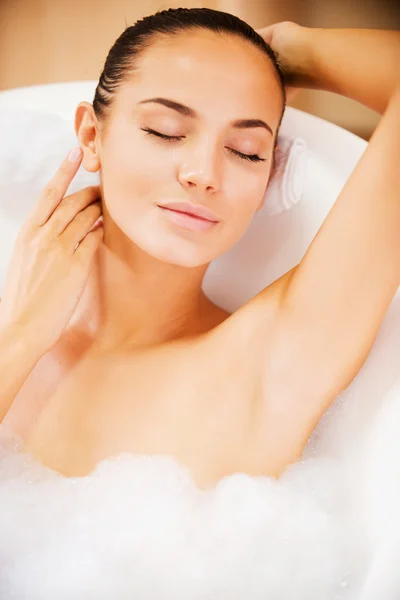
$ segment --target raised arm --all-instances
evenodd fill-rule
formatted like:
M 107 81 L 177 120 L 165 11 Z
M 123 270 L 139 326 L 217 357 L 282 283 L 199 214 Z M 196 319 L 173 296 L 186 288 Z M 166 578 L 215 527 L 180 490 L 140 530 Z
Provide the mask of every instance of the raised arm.
M 388 30 L 356 29 L 313 29 L 307 28 L 304 32 L 309 55 L 306 69 L 309 74 L 307 88 L 333 92 L 350 98 L 359 102 L 382 115 L 399 79 L 400 41 L 400 32 Z
M 378 94 L 370 105 L 378 103 L 386 108 L 367 148 L 299 265 L 292 271 L 283 290 L 273 323 L 268 323 L 267 342 L 260 367 L 262 395 L 264 401 L 266 430 L 270 421 L 275 423 L 275 431 L 270 433 L 275 440 L 277 454 L 276 465 L 286 466 L 304 446 L 309 435 L 323 413 L 342 390 L 346 388 L 364 363 L 386 312 L 400 284 L 400 78 L 392 61 L 391 82 L 387 81 L 387 88 L 392 92 L 388 103 Z M 322 51 L 326 81 L 334 81 L 339 88 L 340 69 L 328 67 L 329 51 Z M 293 438 L 292 448 L 279 446 L 278 437 Z M 342 87 L 351 80 L 347 71 L 343 78 Z M 367 95 L 369 83 L 364 83 L 363 95 Z M 335 56 L 331 55 L 331 64 L 335 63 Z
M 310 394 L 323 411 L 339 392 L 347 386 L 365 361 L 386 312 L 400 284 L 400 84 L 395 90 L 387 108 L 367 148 L 302 260 L 295 270 L 283 295 L 276 325 L 276 345 L 274 349 L 274 368 L 278 373 L 289 362 L 292 381 Z
M 399 73 L 400 43 L 400 32 L 389 30 L 338 28 L 327 29 L 303 27 L 293 22 L 285 21 L 257 30 L 272 47 L 277 54 L 284 71 L 288 86 L 328 91 L 351 98 L 382 114 L 394 90 Z

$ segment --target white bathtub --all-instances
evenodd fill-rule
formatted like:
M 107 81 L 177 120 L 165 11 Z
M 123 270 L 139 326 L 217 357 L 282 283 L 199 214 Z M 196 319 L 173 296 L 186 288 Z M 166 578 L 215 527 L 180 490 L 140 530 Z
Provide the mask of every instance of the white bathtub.
M 400 520 L 397 515 L 400 498 L 400 295 L 395 297 L 367 361 L 353 382 L 322 419 L 305 452 L 304 461 L 289 469 L 280 482 L 237 476 L 226 479 L 212 495 L 196 491 L 187 472 L 167 457 L 144 462 L 135 456 L 100 464 L 97 474 L 85 481 L 66 481 L 11 452 L 4 445 L 0 457 L 0 597 L 4 599 L 93 598 L 144 599 L 222 599 L 391 600 L 400 597 L 397 555 L 400 549 Z M 288 107 L 280 133 L 304 138 L 309 152 L 304 199 L 290 211 L 274 217 L 254 219 L 241 242 L 211 264 L 204 281 L 205 292 L 219 305 L 233 311 L 300 261 L 368 143 L 329 122 Z M 0 93 L 0 111 L 28 109 L 50 112 L 72 121 L 76 105 L 83 100 L 92 101 L 96 82 L 88 81 L 21 88 Z M 0 183 L 0 296 L 15 237 L 28 206 L 17 206 Z M 28 152 L 36 142 L 27 138 L 21 151 Z

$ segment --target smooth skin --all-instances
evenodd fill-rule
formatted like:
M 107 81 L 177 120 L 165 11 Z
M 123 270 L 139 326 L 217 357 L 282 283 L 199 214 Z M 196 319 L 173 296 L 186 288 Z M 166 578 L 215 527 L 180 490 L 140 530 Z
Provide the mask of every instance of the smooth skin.
M 221 475 L 240 470 L 255 474 L 277 475 L 300 455 L 314 426 L 340 390 L 344 389 L 362 366 L 400 281 L 400 182 L 398 174 L 400 159 L 400 97 L 397 59 L 400 48 L 399 33 L 362 30 L 315 30 L 284 23 L 265 30 L 291 77 L 290 84 L 344 93 L 384 114 L 368 147 L 300 264 L 230 316 L 197 293 L 208 262 L 233 245 L 240 237 L 259 206 L 271 171 L 257 164 L 233 162 L 232 150 L 271 157 L 273 139 L 267 132 L 247 131 L 238 135 L 226 123 L 227 118 L 260 115 L 274 128 L 279 117 L 279 103 L 265 104 L 265 96 L 278 99 L 276 79 L 260 65 L 260 56 L 238 44 L 233 52 L 230 43 L 221 60 L 235 62 L 235 74 L 242 74 L 248 85 L 247 92 L 232 99 L 228 85 L 238 85 L 227 79 L 222 93 L 200 122 L 183 120 L 165 108 L 154 107 L 138 115 L 140 124 L 169 128 L 169 136 L 186 132 L 185 141 L 174 153 L 175 163 L 167 162 L 164 147 L 145 146 L 123 119 L 133 100 L 130 87 L 119 98 L 114 126 L 100 136 L 90 106 L 83 102 L 77 110 L 76 126 L 84 153 L 84 168 L 97 171 L 103 159 L 102 188 L 104 203 L 104 245 L 114 251 L 103 255 L 106 276 L 99 280 L 103 305 L 75 304 L 85 276 L 90 284 L 93 271 L 81 270 L 63 285 L 71 285 L 70 299 L 44 293 L 60 276 L 57 259 L 41 258 L 48 274 L 39 287 L 22 260 L 19 275 L 10 275 L 0 312 L 4 351 L 0 360 L 2 386 L 0 405 L 4 416 L 24 381 L 65 325 L 71 321 L 71 309 L 82 333 L 96 332 L 90 340 L 111 365 L 110 348 L 126 348 L 126 341 L 145 351 L 114 372 L 119 376 L 108 381 L 109 389 L 120 395 L 118 384 L 125 377 L 140 398 L 146 399 L 140 413 L 131 413 L 125 436 L 132 439 L 132 421 L 137 421 L 136 440 L 145 421 L 147 438 L 140 449 L 153 450 L 162 436 L 153 425 L 160 416 L 172 425 L 162 450 L 170 450 L 180 435 L 182 452 L 175 453 L 200 474 L 196 481 L 213 482 Z M 221 229 L 202 240 L 170 231 L 150 202 L 152 193 L 157 199 L 166 191 L 172 194 L 172 172 L 184 190 L 217 211 L 222 221 Z M 196 76 L 178 99 L 189 106 L 208 107 L 204 82 L 214 86 L 209 67 L 203 82 L 201 57 L 223 43 L 218 37 L 202 36 L 189 47 L 187 58 Z M 56 464 L 59 471 L 87 473 L 99 459 L 121 450 L 114 441 L 84 464 Z M 127 417 L 115 420 L 116 407 L 108 401 L 107 411 L 98 404 L 91 411 L 121 437 Z M 196 423 L 206 423 L 197 439 L 208 440 L 209 456 L 203 455 L 203 465 L 190 461 L 199 455 L 199 446 L 183 445 L 182 430 L 192 439 Z M 58 399 L 58 410 L 74 397 L 87 398 L 96 381 L 93 377 L 79 395 L 73 386 Z M 137 143 L 143 149 L 137 173 L 127 148 Z M 69 424 L 84 420 L 77 402 L 69 417 Z M 47 311 L 55 314 L 46 332 L 46 313 L 41 309 L 44 296 L 48 297 Z M 85 329 L 88 311 L 106 318 Z M 114 255 L 122 256 L 138 268 L 122 270 Z M 176 399 L 180 397 L 180 430 L 174 430 Z M 49 218 L 51 212 L 45 193 L 38 210 Z M 206 420 L 221 396 L 227 400 L 218 404 L 218 419 Z M 200 397 L 196 404 L 181 405 L 196 389 Z M 137 203 L 128 202 L 132 184 L 140 197 Z M 200 399 L 211 397 L 207 379 L 217 395 L 208 404 Z M 69 202 L 79 215 L 78 196 L 72 195 Z M 205 97 L 196 104 L 196 81 Z M 59 243 L 61 221 L 52 233 Z M 15 366 L 16 355 L 23 364 L 19 375 Z M 210 474 L 207 468 L 216 461 L 220 467 Z M 169 403 L 160 405 L 160 393 L 169 397 Z M 14 300 L 27 297 L 26 309 Z M 22 350 L 21 333 L 27 338 L 26 351 Z M 186 338 L 194 343 L 170 344 Z M 251 395 L 251 410 L 243 404 Z M 367 61 L 374 56 L 376 71 Z M 163 57 L 167 61 L 165 47 L 159 47 Z M 190 89 L 193 98 L 183 98 Z M 55 422 L 47 418 L 47 429 Z M 93 247 L 86 256 L 93 258 Z M 25 296 L 16 293 L 25 288 Z
M 302 58 L 300 62 L 286 64 L 290 83 L 316 89 L 325 89 L 346 95 L 365 104 L 383 115 L 366 150 L 299 265 L 282 278 L 282 297 L 272 323 L 267 326 L 269 337 L 262 360 L 266 368 L 260 367 L 263 404 L 267 437 L 273 422 L 280 435 L 299 441 L 299 454 L 320 418 L 340 392 L 348 386 L 367 358 L 386 312 L 400 284 L 400 71 L 397 63 L 400 53 L 400 33 L 395 31 L 302 29 L 296 38 L 297 25 L 287 22 L 265 30 L 277 50 Z M 294 458 L 282 448 L 280 472 Z M 259 295 L 260 305 L 269 294 L 268 288 Z M 308 50 L 304 53 L 295 52 L 303 43 Z M 312 35 L 313 44 L 307 44 L 308 34 Z M 279 403 L 268 400 L 279 397 Z

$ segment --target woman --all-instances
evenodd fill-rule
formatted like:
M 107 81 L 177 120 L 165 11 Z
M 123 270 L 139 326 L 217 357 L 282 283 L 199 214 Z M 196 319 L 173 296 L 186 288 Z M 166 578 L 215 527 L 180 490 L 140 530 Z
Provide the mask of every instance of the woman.
M 0 416 L 24 439 L 24 448 L 49 467 L 66 475 L 87 475 L 100 460 L 122 452 L 170 454 L 190 468 L 198 487 L 212 486 L 223 477 L 236 472 L 276 476 L 299 457 L 321 415 L 358 372 L 367 357 L 383 317 L 399 285 L 400 227 L 400 79 L 396 61 L 400 48 L 399 32 L 309 29 L 287 22 L 261 30 L 277 54 L 247 25 L 232 15 L 206 9 L 171 9 L 146 18 L 124 32 L 110 50 L 92 105 L 83 101 L 76 110 L 75 127 L 83 155 L 72 162 L 64 161 L 17 237 L 1 306 Z M 285 105 L 284 68 L 288 85 L 326 89 L 351 97 L 384 114 L 367 149 L 300 264 L 231 316 L 210 302 L 200 288 L 208 264 L 239 241 L 261 203 L 273 170 L 274 150 Z M 87 171 L 100 171 L 100 189 L 92 187 L 62 199 L 81 163 Z M 198 211 L 203 220 L 183 215 L 174 209 Z M 90 230 L 101 214 L 104 222 Z

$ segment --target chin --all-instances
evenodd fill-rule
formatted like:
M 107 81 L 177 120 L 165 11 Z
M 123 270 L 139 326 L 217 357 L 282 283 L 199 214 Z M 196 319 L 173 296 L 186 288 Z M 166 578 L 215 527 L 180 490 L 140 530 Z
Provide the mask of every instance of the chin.
M 163 262 L 181 267 L 192 268 L 200 267 L 209 264 L 216 256 L 210 256 L 210 252 L 207 252 L 203 249 L 179 243 L 174 244 L 170 242 L 167 245 L 154 248 L 152 252 L 150 252 L 154 257 Z
M 139 239 L 134 240 L 142 250 L 154 258 L 162 262 L 173 265 L 190 268 L 198 267 L 209 264 L 220 253 L 213 252 L 213 244 L 198 243 L 193 239 L 184 239 L 178 235 L 172 235 L 159 230 L 159 228 L 155 228 L 152 233 L 142 231 Z

